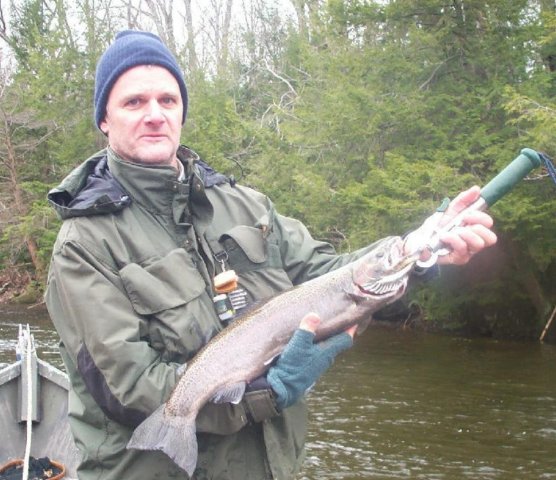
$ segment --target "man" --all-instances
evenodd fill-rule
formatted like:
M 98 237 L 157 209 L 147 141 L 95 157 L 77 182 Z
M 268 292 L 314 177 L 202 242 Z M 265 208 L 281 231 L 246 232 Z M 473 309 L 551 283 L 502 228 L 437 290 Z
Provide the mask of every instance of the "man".
M 156 36 L 143 32 L 122 31 L 98 62 L 95 87 L 95 118 L 98 128 L 107 136 L 109 147 L 89 158 L 48 195 L 63 222 L 53 253 L 45 302 L 61 339 L 61 353 L 72 383 L 68 413 L 75 441 L 83 456 L 78 472 L 81 479 L 185 479 L 188 475 L 161 452 L 125 449 L 134 428 L 168 398 L 180 374 L 197 351 L 224 326 L 214 307 L 215 278 L 225 270 L 235 270 L 249 302 L 263 299 L 350 262 L 372 247 L 339 257 L 330 245 L 314 240 L 301 223 L 278 214 L 266 196 L 238 185 L 206 166 L 193 151 L 180 145 L 180 133 L 187 114 L 187 88 L 176 60 Z M 206 404 L 197 418 L 199 453 L 194 479 L 291 479 L 299 471 L 303 457 L 307 417 L 303 393 L 330 364 L 337 353 L 351 345 L 352 331 L 333 337 L 327 350 L 308 344 L 306 348 L 317 352 L 318 369 L 310 372 L 304 364 L 285 369 L 278 360 L 267 377 L 255 380 L 239 404 Z M 466 263 L 472 254 L 496 242 L 489 215 L 477 212 L 467 217 L 465 227 L 442 238 L 451 251 L 440 263 Z M 459 195 L 443 217 L 449 218 L 478 197 L 477 187 Z M 301 329 L 314 331 L 320 319 L 310 315 L 302 321 Z

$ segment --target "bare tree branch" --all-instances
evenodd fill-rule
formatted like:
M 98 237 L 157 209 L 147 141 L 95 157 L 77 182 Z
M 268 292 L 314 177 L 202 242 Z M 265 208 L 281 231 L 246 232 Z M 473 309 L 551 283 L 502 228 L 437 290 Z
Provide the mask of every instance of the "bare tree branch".
M 7 43 L 9 43 L 9 39 L 7 29 L 7 23 L 5 17 L 4 11 L 4 7 L 2 4 L 2 0 L 0 0 L 0 38 L 1 38 Z
M 266 57 L 264 57 L 263 60 L 264 61 L 266 70 L 273 76 L 286 84 L 295 97 L 299 96 L 298 95 L 296 91 L 288 80 L 274 71 L 271 67 Z

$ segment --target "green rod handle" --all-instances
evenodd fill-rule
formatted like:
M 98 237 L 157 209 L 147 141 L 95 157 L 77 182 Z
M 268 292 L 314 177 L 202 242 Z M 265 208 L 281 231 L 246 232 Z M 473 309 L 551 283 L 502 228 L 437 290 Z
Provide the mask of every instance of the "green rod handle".
M 541 158 L 537 152 L 528 148 L 521 149 L 520 155 L 509 164 L 486 185 L 482 189 L 479 198 L 474 202 L 451 219 L 447 224 L 442 226 L 430 239 L 425 248 L 433 252 L 435 252 L 444 247 L 439 237 L 439 232 L 448 231 L 457 226 L 461 225 L 463 219 L 469 211 L 481 211 L 485 210 L 492 205 L 502 197 L 510 190 L 533 169 L 541 165 Z M 425 264 L 420 266 L 431 266 Z
M 516 158 L 509 164 L 495 177 L 486 185 L 481 189 L 481 196 L 489 207 L 491 206 L 502 197 L 510 190 L 533 169 L 541 165 L 541 159 L 537 152 L 529 148 L 524 148 Z

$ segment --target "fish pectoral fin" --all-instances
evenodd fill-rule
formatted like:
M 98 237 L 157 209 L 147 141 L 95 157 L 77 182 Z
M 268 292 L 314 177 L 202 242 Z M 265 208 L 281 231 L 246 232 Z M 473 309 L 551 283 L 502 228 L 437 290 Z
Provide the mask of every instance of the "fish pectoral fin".
M 230 385 L 226 385 L 215 393 L 211 400 L 214 403 L 229 403 L 238 404 L 242 399 L 244 395 L 246 386 L 246 382 L 240 382 Z
M 363 333 L 366 330 L 370 323 L 372 319 L 372 318 L 370 315 L 369 317 L 365 319 L 358 323 L 358 328 L 357 326 L 356 334 L 359 335 Z
M 277 355 L 273 355 L 270 357 L 263 363 L 265 367 L 267 367 L 273 363 L 275 359 L 277 359 L 279 356 L 279 354 L 275 354 Z
M 357 305 L 361 303 L 364 299 L 364 295 L 363 297 L 360 293 L 359 295 L 353 292 L 350 292 L 346 290 L 344 292 L 349 299 L 355 304 Z

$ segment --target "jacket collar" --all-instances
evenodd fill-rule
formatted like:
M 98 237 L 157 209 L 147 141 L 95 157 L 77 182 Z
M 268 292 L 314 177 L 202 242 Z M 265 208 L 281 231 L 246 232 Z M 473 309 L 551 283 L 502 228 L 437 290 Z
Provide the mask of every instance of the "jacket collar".
M 154 213 L 165 213 L 171 208 L 173 197 L 177 192 L 188 193 L 190 185 L 178 181 L 178 173 L 172 166 L 156 166 L 135 164 L 122 160 L 112 149 L 107 148 L 107 165 L 109 170 L 119 182 L 124 190 L 128 192 L 133 201 L 138 203 L 146 209 Z
M 62 219 L 78 216 L 96 215 L 115 212 L 127 207 L 133 200 L 155 214 L 172 214 L 176 223 L 189 223 L 191 215 L 196 216 L 199 223 L 204 223 L 212 219 L 212 207 L 205 194 L 205 188 L 229 181 L 226 177 L 216 172 L 201 160 L 195 152 L 187 147 L 181 146 L 178 151 L 178 157 L 184 168 L 184 180 L 180 181 L 176 170 L 169 166 L 148 166 L 130 163 L 121 159 L 109 148 L 92 156 L 68 175 L 60 185 L 49 192 L 48 199 Z

